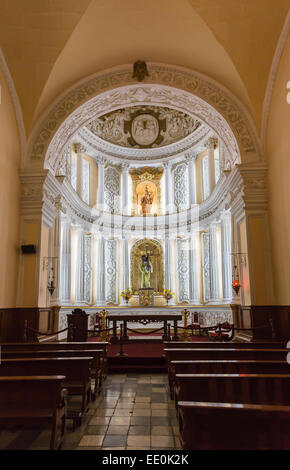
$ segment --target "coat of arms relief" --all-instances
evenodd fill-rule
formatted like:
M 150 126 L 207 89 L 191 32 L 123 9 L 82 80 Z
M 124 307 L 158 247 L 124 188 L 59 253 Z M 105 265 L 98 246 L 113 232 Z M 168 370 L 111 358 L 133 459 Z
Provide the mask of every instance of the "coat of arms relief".
M 187 114 L 170 108 L 154 106 L 136 106 L 117 110 L 102 116 L 90 122 L 87 127 L 92 133 L 105 140 L 111 143 L 130 148 L 151 148 L 160 147 L 171 144 L 180 140 L 195 132 L 201 124 L 201 122 Z

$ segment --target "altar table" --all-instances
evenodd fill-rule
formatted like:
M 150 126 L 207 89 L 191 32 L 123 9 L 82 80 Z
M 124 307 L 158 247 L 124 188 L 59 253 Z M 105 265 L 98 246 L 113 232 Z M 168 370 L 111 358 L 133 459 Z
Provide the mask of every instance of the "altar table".
M 167 321 L 173 321 L 174 325 L 174 331 L 173 340 L 178 342 L 177 322 L 183 319 L 182 314 L 143 314 L 145 315 L 140 314 L 122 315 L 117 314 L 113 315 L 108 315 L 107 319 L 109 322 L 113 322 L 113 335 L 111 339 L 112 343 L 118 341 L 117 332 L 117 323 L 123 322 L 124 326 L 122 340 L 130 340 L 127 331 L 127 322 L 133 322 L 140 323 L 144 325 L 153 322 L 163 322 L 163 334 L 162 339 L 165 341 L 171 340 L 168 336 L 168 328 Z

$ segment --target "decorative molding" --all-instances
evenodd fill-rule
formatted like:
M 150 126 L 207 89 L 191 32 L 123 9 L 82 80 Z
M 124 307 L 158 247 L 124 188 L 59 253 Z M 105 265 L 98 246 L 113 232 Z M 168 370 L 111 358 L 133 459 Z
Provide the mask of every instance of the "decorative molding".
M 5 59 L 4 54 L 0 46 L 0 67 L 2 71 L 6 81 L 8 89 L 9 89 L 10 95 L 14 108 L 19 135 L 21 152 L 21 161 L 23 166 L 25 162 L 26 144 L 26 135 L 23 117 L 22 111 L 20 103 L 13 79 L 10 73 L 8 65 Z
M 118 263 L 117 240 L 105 240 L 105 285 L 106 299 L 106 303 L 118 304 Z
M 178 284 L 177 301 L 180 303 L 187 302 L 188 304 L 190 298 L 189 285 L 189 243 L 188 239 L 182 239 L 178 238 L 177 241 L 177 278 Z
M 290 10 L 289 10 L 281 32 L 276 49 L 274 55 L 269 75 L 263 106 L 262 117 L 261 136 L 262 148 L 264 152 L 266 141 L 266 134 L 269 115 L 271 100 L 274 86 L 277 74 L 280 61 L 286 42 L 290 29 Z
M 246 109 L 228 90 L 202 74 L 181 68 L 151 63 L 147 65 L 150 69 L 150 77 L 145 78 L 146 84 L 138 85 L 132 77 L 131 67 L 124 66 L 114 71 L 100 74 L 81 83 L 64 95 L 51 109 L 34 132 L 31 141 L 28 155 L 30 159 L 42 162 L 45 160 L 45 166 L 55 167 L 62 148 L 80 128 L 92 119 L 119 107 L 125 107 L 134 105 L 151 104 L 162 106 L 166 105 L 195 116 L 210 126 L 224 143 L 232 157 L 233 163 L 245 158 L 248 153 L 258 161 L 261 157 L 258 136 L 252 119 Z
M 102 139 L 116 145 L 137 149 L 142 148 L 154 148 L 163 147 L 174 143 L 182 139 L 195 132 L 200 127 L 201 122 L 182 112 L 166 107 L 147 105 L 135 106 L 115 110 L 93 120 L 86 126 L 93 134 Z
M 174 203 L 178 211 L 179 210 L 185 210 L 188 208 L 189 204 L 188 180 L 188 171 L 186 163 L 177 164 L 173 172 L 174 197 Z
M 120 197 L 121 191 L 120 187 L 121 183 L 120 178 L 120 173 L 115 167 L 110 166 L 105 168 L 104 173 L 104 193 L 105 211 L 113 213 L 120 213 Z
M 77 133 L 78 139 L 84 143 L 91 154 L 96 155 L 102 153 L 108 161 L 113 163 L 125 161 L 137 163 L 144 160 L 151 162 L 160 162 L 169 159 L 173 159 L 178 157 L 186 151 L 190 151 L 196 147 L 200 148 L 207 139 L 209 134 L 211 131 L 206 124 L 202 124 L 196 131 L 180 141 L 174 143 L 169 146 L 146 149 L 138 149 L 118 146 L 99 138 L 91 132 L 85 126 L 79 129 Z

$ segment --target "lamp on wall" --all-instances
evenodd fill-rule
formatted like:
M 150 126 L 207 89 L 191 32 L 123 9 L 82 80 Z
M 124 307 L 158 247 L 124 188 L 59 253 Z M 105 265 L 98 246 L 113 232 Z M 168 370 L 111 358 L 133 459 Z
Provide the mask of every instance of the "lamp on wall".
M 237 296 L 239 292 L 241 285 L 240 287 L 239 279 L 234 279 L 232 284 L 232 288 L 233 288 L 236 294 Z
M 55 278 L 54 269 L 55 268 L 51 267 L 49 276 L 47 288 L 51 296 L 53 295 L 55 288 Z
M 54 292 L 56 287 L 56 283 L 55 270 L 53 265 L 58 258 L 59 257 L 47 257 L 43 258 L 43 271 L 45 268 L 49 272 L 48 277 L 48 279 L 47 288 L 50 294 L 50 296 L 52 296 Z
M 231 253 L 232 256 L 234 256 L 234 260 L 233 273 L 232 287 L 235 292 L 236 295 L 238 296 L 241 286 L 239 276 L 239 265 L 246 265 L 246 254 L 244 253 L 240 253 L 236 252 L 238 253 Z

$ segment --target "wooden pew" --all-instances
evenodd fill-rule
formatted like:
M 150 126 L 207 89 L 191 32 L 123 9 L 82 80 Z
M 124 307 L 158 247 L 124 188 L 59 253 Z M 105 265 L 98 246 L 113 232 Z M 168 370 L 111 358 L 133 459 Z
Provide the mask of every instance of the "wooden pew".
M 268 404 L 275 405 L 290 405 L 290 374 L 176 374 L 174 390 L 176 408 L 179 401 L 202 401 L 218 403 Z
M 282 349 L 286 348 L 286 341 L 268 341 L 246 342 L 238 342 L 230 341 L 232 342 L 210 341 L 188 341 L 190 342 L 182 341 L 164 341 L 163 343 L 165 348 L 177 349 L 184 348 L 188 349 L 191 348 L 196 349 L 201 348 L 208 349 L 229 349 L 233 348 L 244 349 L 277 349 L 275 348 Z
M 187 450 L 239 450 L 290 450 L 290 406 L 247 404 L 213 403 L 206 402 L 178 401 L 179 417 L 179 422 L 182 447 Z
M 194 360 L 189 360 L 185 361 L 170 361 L 172 375 L 170 375 L 170 380 L 169 385 L 171 398 L 173 398 L 173 393 L 175 378 L 175 374 L 230 374 L 235 373 L 239 374 L 243 373 L 248 374 L 286 374 L 290 373 L 290 366 L 286 361 L 266 360 L 206 360 L 202 361 Z
M 54 375 L 50 376 L 0 376 L 0 429 L 5 430 L 20 426 L 25 427 L 41 426 L 42 427 L 51 427 L 50 450 L 58 449 L 61 445 L 66 431 L 66 403 L 65 396 L 67 391 L 64 387 L 65 376 L 61 375 Z
M 1 346 L 2 352 L 12 350 L 17 351 L 32 350 L 36 349 L 37 350 L 42 349 L 46 350 L 57 349 L 66 350 L 64 349 L 73 350 L 103 350 L 103 356 L 101 362 L 101 368 L 102 372 L 101 377 L 101 381 L 106 378 L 107 372 L 107 350 L 108 342 L 60 342 L 50 341 L 43 343 L 36 342 L 8 343 L 2 343 Z
M 164 350 L 168 372 L 168 380 L 170 385 L 173 381 L 174 371 L 170 363 L 174 360 L 227 360 L 282 360 L 286 361 L 287 349 L 261 349 L 263 348 L 253 349 L 223 348 L 224 349 L 204 348 L 182 348 L 178 349 L 172 348 L 165 348 Z
M 29 376 L 50 375 L 65 375 L 64 384 L 68 391 L 68 395 L 78 395 L 82 397 L 81 405 L 73 409 L 69 407 L 67 415 L 68 419 L 73 419 L 73 426 L 80 425 L 83 415 L 88 408 L 91 394 L 90 373 L 91 364 L 93 359 L 92 357 L 69 357 L 45 358 L 28 358 L 6 359 L 1 359 L 0 376 L 19 376 L 24 374 Z
M 92 393 L 92 398 L 95 399 L 101 390 L 101 382 L 102 384 L 101 375 L 102 377 L 101 368 L 101 359 L 103 356 L 103 350 L 70 350 L 66 349 L 62 350 L 51 349 L 45 350 L 45 348 L 40 348 L 40 349 L 17 351 L 10 350 L 2 352 L 2 358 L 23 358 L 28 357 L 33 358 L 48 357 L 87 357 L 89 356 L 93 358 L 91 365 L 91 377 L 94 381 L 94 387 Z

